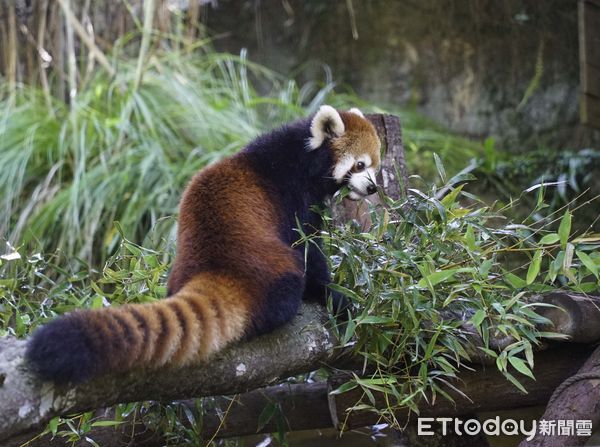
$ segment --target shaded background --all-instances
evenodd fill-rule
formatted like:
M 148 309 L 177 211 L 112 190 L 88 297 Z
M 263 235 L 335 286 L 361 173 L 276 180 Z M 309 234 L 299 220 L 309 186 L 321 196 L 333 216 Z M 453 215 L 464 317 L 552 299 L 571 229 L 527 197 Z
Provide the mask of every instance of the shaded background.
M 578 110 L 579 76 L 577 2 L 560 0 L 539 1 L 513 0 L 502 1 L 482 0 L 457 1 L 453 0 L 395 1 L 376 0 L 325 2 L 312 0 L 252 1 L 219 0 L 204 5 L 201 20 L 216 35 L 215 46 L 224 51 L 239 52 L 241 48 L 248 48 L 250 58 L 284 73 L 302 72 L 307 79 L 318 77 L 323 63 L 331 68 L 333 79 L 339 84 L 348 85 L 364 98 L 377 103 L 410 106 L 441 124 L 459 133 L 477 138 L 492 136 L 506 149 L 517 151 L 539 146 L 576 148 L 598 143 L 598 132 L 580 126 Z

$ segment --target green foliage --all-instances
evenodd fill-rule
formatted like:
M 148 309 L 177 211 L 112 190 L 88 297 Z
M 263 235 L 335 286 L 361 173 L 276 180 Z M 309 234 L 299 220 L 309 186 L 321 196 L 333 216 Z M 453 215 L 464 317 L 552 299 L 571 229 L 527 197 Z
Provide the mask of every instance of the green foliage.
M 164 237 L 168 237 L 174 225 L 161 225 L 160 218 L 175 214 L 181 191 L 194 173 L 209 162 L 236 151 L 266 128 L 313 111 L 330 87 L 299 89 L 293 81 L 288 81 L 240 57 L 206 51 L 192 56 L 165 53 L 156 56 L 145 70 L 142 84 L 134 90 L 135 67 L 133 63 L 123 60 L 118 74 L 112 81 L 100 72 L 83 87 L 68 105 L 56 99 L 49 110 L 42 95 L 24 88 L 16 96 L 6 95 L 0 105 L 3 111 L 0 117 L 0 193 L 2 197 L 0 231 L 14 243 L 39 243 L 45 253 L 60 247 L 64 253 L 100 262 L 106 253 L 113 253 L 121 239 L 112 222 L 118 219 L 129 238 L 141 242 L 152 227 L 158 224 Z M 250 75 L 270 92 L 260 95 L 250 83 Z
M 28 334 L 32 329 L 59 314 L 82 308 L 97 308 L 110 305 L 152 301 L 164 297 L 166 278 L 170 264 L 170 257 L 167 252 L 161 252 L 141 247 L 124 239 L 117 253 L 107 260 L 101 272 L 82 261 L 65 268 L 55 262 L 62 257 L 57 255 L 47 256 L 36 254 L 26 258 L 14 250 L 0 257 L 0 336 L 9 334 L 22 337 Z M 57 280 L 57 272 L 61 273 Z
M 600 183 L 595 173 L 600 170 L 600 151 L 592 148 L 583 149 L 578 151 L 564 150 L 559 152 L 543 148 L 519 154 L 499 151 L 495 146 L 493 139 L 488 139 L 484 145 L 485 150 L 480 156 L 476 157 L 473 171 L 481 181 L 477 186 L 479 190 L 486 189 L 488 194 L 493 194 L 504 199 L 519 196 L 522 189 L 541 184 L 551 187 L 552 194 L 547 194 L 546 200 L 551 210 L 557 209 L 567 203 L 573 202 L 577 203 L 600 194 Z M 526 198 L 521 208 L 528 209 L 535 205 L 536 197 Z M 595 218 L 594 210 L 590 209 L 590 217 Z M 583 194 L 588 190 L 590 194 Z
M 485 149 L 480 143 L 459 136 L 417 113 L 409 110 L 400 110 L 390 107 L 390 112 L 400 115 L 404 140 L 405 151 L 410 173 L 417 174 L 425 180 L 423 187 L 425 188 L 436 179 L 438 164 L 434 157 L 439 156 L 449 174 L 453 174 L 460 171 L 470 164 L 472 160 L 482 157 Z
M 147 236 L 151 229 L 157 238 L 173 239 L 174 219 L 165 218 L 176 214 L 179 198 L 185 185 L 196 171 L 208 163 L 239 150 L 259 133 L 316 110 L 325 101 L 341 108 L 358 105 L 368 111 L 381 111 L 350 93 L 333 93 L 334 85 L 327 71 L 323 82 L 310 82 L 302 86 L 248 60 L 244 51 L 240 56 L 216 53 L 205 43 L 182 49 L 179 42 L 166 40 L 153 54 L 144 70 L 142 82 L 137 86 L 136 59 L 119 56 L 129 53 L 126 42 L 116 47 L 117 75 L 111 79 L 101 70 L 81 84 L 78 93 L 68 100 L 49 98 L 34 88 L 22 87 L 13 94 L 4 84 L 0 86 L 0 150 L 0 233 L 14 245 L 49 253 L 59 248 L 65 259 L 78 257 L 98 265 L 115 252 L 122 238 L 112 222 L 119 221 L 124 234 L 132 241 L 148 246 Z M 412 112 L 401 112 L 410 167 L 427 177 L 435 173 L 433 153 L 437 152 L 453 172 L 477 153 L 477 145 L 453 136 Z
M 467 193 L 452 178 L 447 185 L 426 192 L 413 189 L 407 202 L 381 197 L 385 207 L 371 211 L 372 227 L 368 232 L 359 232 L 353 223 L 341 229 L 331 225 L 323 235 L 327 249 L 332 255 L 335 287 L 352 301 L 356 315 L 339 328 L 342 346 L 351 347 L 364 358 L 370 375 L 346 383 L 337 393 L 360 387 L 365 397 L 350 410 L 365 409 L 374 410 L 374 392 L 384 393 L 389 404 L 387 408 L 377 410 L 387 422 L 398 425 L 394 418 L 394 410 L 407 407 L 415 412 L 421 399 L 450 398 L 443 389 L 456 374 L 458 367 L 476 355 L 492 356 L 505 377 L 524 392 L 519 376 L 533 377 L 533 349 L 542 337 L 559 337 L 539 328 L 548 321 L 537 313 L 538 308 L 544 305 L 531 298 L 542 292 L 567 289 L 586 294 L 600 290 L 598 271 L 600 263 L 600 235 L 575 235 L 572 231 L 573 214 L 567 209 L 551 216 L 560 222 L 557 232 L 550 232 L 534 218 L 546 205 L 540 200 L 528 219 L 516 225 L 504 217 L 508 210 L 486 206 Z M 468 328 L 474 328 L 482 341 L 482 346 L 474 346 L 467 335 Z M 442 198 L 440 191 L 449 191 Z

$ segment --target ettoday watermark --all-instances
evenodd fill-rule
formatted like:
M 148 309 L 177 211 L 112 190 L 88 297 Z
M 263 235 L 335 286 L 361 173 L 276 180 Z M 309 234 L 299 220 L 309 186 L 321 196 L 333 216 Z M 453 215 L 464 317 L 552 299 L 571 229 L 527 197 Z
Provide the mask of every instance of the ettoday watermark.
M 486 420 L 471 419 L 463 420 L 458 418 L 444 417 L 433 418 L 419 417 L 417 431 L 418 436 L 427 436 L 436 434 L 432 429 L 435 423 L 440 425 L 442 435 L 447 435 L 450 430 L 459 435 L 468 435 L 473 436 L 482 433 L 491 436 L 507 435 L 524 436 L 529 442 L 538 434 L 542 436 L 592 436 L 592 420 L 538 420 L 529 421 L 510 419 L 501 420 L 499 416 L 494 417 Z

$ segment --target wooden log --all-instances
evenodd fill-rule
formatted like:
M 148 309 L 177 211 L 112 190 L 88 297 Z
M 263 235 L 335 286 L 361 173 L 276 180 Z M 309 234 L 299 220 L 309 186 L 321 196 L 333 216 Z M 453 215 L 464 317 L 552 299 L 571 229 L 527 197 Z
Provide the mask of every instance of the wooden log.
M 600 348 L 597 348 L 575 375 L 567 378 L 555 391 L 543 415 L 540 420 L 550 421 L 567 420 L 575 421 L 580 420 L 590 421 L 590 434 L 593 428 L 597 429 L 600 422 Z M 538 428 L 537 435 L 530 441 L 523 441 L 518 447 L 551 447 L 574 446 L 582 445 L 589 440 L 589 436 L 578 436 L 576 425 L 571 435 L 560 435 L 557 427 L 554 435 L 543 435 Z
M 317 382 L 315 383 L 285 384 L 257 389 L 244 394 L 226 397 L 222 396 L 204 399 L 200 415 L 193 400 L 179 402 L 180 409 L 185 407 L 185 413 L 191 415 L 198 423 L 194 428 L 199 429 L 203 440 L 227 438 L 263 433 L 277 432 L 280 428 L 287 431 L 327 428 L 333 427 L 327 400 L 327 382 Z M 167 443 L 163 435 L 146 426 L 138 415 L 132 414 L 118 427 L 95 427 L 86 435 L 102 446 L 159 447 Z M 74 444 L 60 438 L 51 439 L 51 436 L 45 436 L 29 443 L 27 447 L 79 447 L 90 446 L 86 439 Z M 261 414 L 270 406 L 276 407 L 270 419 L 261 425 Z M 3 447 L 16 447 L 32 438 L 31 435 L 11 440 L 10 445 Z M 97 413 L 102 419 L 111 420 L 115 417 L 113 409 Z M 188 418 L 182 415 L 181 423 L 192 429 Z
M 564 292 L 548 293 L 542 297 L 541 302 L 554 305 L 556 308 L 541 307 L 537 310 L 539 314 L 551 320 L 553 324 L 548 329 L 568 336 L 570 341 L 578 343 L 592 343 L 600 340 L 600 297 L 596 296 L 587 296 Z
M 238 396 L 214 398 L 210 404 L 213 409 L 210 413 L 198 414 L 193 401 L 182 402 L 197 420 L 202 420 L 201 432 L 204 439 L 233 437 L 259 433 L 270 433 L 278 430 L 278 421 L 284 421 L 284 428 L 288 431 L 337 427 L 347 430 L 376 424 L 382 422 L 375 413 L 353 412 L 347 417 L 345 410 L 357 403 L 361 393 L 355 390 L 339 395 L 329 395 L 330 391 L 348 380 L 348 375 L 338 375 L 325 382 L 279 385 L 255 390 Z M 522 394 L 494 368 L 479 367 L 474 371 L 464 369 L 459 371 L 458 378 L 454 383 L 468 398 L 449 388 L 444 388 L 457 400 L 454 404 L 441 397 L 430 403 L 423 401 L 419 404 L 420 415 L 426 417 L 454 417 L 471 418 L 475 412 L 489 412 L 543 404 L 548 400 L 556 386 L 576 371 L 585 361 L 592 350 L 589 346 L 575 344 L 561 346 L 535 355 L 535 368 L 536 380 L 522 380 L 529 394 Z M 111 427 L 96 427 L 88 436 L 103 445 L 120 445 L 152 447 L 164 445 L 164 439 L 141 423 L 139 419 L 132 416 L 116 429 Z M 32 443 L 27 447 L 77 447 L 58 439 L 51 441 L 47 436 Z M 276 405 L 282 412 L 260 428 L 259 417 L 267 405 Z M 395 414 L 400 422 L 408 420 L 409 413 L 405 408 Z M 27 438 L 10 441 L 5 447 L 16 447 Z M 384 404 L 381 396 L 375 395 L 380 405 Z M 88 445 L 82 440 L 81 446 Z M 214 408 L 222 410 L 217 413 Z
M 400 120 L 397 116 L 385 114 L 367 114 L 366 117 L 374 126 L 382 143 L 382 153 L 381 168 L 377 175 L 377 183 L 389 198 L 398 199 L 407 196 L 408 184 L 407 166 L 405 159 Z M 347 222 L 351 220 L 357 221 L 363 231 L 368 231 L 372 224 L 369 212 L 370 204 L 380 204 L 381 200 L 378 195 L 372 195 L 365 200 L 355 201 L 343 199 L 342 206 L 333 210 L 333 215 L 337 222 Z
M 334 336 L 327 328 L 328 316 L 322 305 L 306 303 L 301 306 L 299 315 L 287 325 L 267 335 L 242 343 L 236 344 L 211 358 L 210 362 L 200 362 L 182 367 L 175 367 L 108 375 L 74 387 L 60 386 L 47 382 L 43 382 L 27 369 L 24 359 L 25 341 L 7 337 L 0 339 L 0 445 L 4 445 L 8 439 L 18 434 L 37 429 L 55 416 L 102 408 L 118 403 L 148 400 L 169 401 L 197 396 L 209 396 L 239 393 L 277 382 L 294 375 L 314 370 L 324 363 L 331 363 L 339 354 Z
M 485 411 L 496 411 L 545 404 L 556 387 L 564 380 L 574 374 L 587 359 L 592 349 L 585 345 L 574 344 L 536 353 L 534 373 L 537 380 L 521 377 L 519 379 L 528 392 L 524 394 L 511 384 L 504 377 L 495 367 L 475 366 L 473 371 L 465 370 L 460 372 L 453 385 L 465 394 L 467 398 L 451 388 L 444 388 L 454 399 L 456 403 L 452 403 L 440 396 L 436 400 L 430 399 L 431 403 L 423 402 L 419 404 L 420 416 L 430 417 L 455 417 Z M 333 422 L 338 429 L 346 430 L 381 423 L 381 419 L 376 413 L 365 411 L 349 411 L 364 395 L 360 387 L 341 394 L 329 394 L 329 405 Z M 331 392 L 347 381 L 348 376 L 333 376 L 328 383 Z M 409 411 L 405 408 L 395 412 L 396 419 L 401 423 L 409 419 Z M 374 393 L 377 408 L 385 408 L 387 404 L 384 396 L 380 393 Z
M 396 116 L 387 114 L 367 114 L 366 117 L 372 122 L 378 133 L 382 142 L 383 148 L 383 156 L 381 162 L 381 169 L 378 175 L 378 180 L 388 196 L 392 198 L 397 199 L 407 196 L 408 180 L 408 171 L 405 158 L 400 119 Z

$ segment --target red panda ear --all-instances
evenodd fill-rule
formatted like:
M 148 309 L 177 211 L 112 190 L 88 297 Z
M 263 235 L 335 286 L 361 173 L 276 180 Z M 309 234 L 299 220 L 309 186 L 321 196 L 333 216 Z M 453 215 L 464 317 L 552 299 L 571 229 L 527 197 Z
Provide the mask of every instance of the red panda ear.
M 349 111 L 349 112 L 359 116 L 362 118 L 364 118 L 364 114 L 357 108 L 351 108 Z
M 322 145 L 326 138 L 338 137 L 344 134 L 345 130 L 345 127 L 340 115 L 334 108 L 328 105 L 322 105 L 312 120 L 310 127 L 311 136 L 308 142 L 309 146 L 308 149 L 312 150 L 316 149 Z

